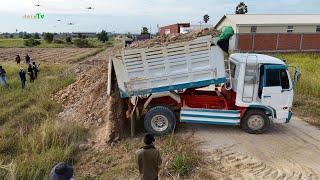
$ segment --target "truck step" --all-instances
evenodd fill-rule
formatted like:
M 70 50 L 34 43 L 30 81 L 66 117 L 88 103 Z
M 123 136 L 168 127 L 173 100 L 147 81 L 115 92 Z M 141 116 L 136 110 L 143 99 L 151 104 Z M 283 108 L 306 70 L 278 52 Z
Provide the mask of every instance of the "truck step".
M 239 125 L 240 123 L 240 111 L 234 110 L 229 110 L 211 109 L 191 108 L 182 108 L 180 114 L 180 122 L 191 123 L 209 124 L 230 125 Z

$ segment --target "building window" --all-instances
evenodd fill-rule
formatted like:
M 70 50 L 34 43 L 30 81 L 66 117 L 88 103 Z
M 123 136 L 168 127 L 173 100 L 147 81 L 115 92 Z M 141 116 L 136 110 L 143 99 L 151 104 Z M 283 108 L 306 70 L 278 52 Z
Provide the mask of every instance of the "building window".
M 287 32 L 293 32 L 294 31 L 293 26 L 288 26 L 287 28 Z
M 320 25 L 317 25 L 316 28 L 316 32 L 320 32 Z
M 257 26 L 251 26 L 251 33 L 256 33 L 257 30 Z

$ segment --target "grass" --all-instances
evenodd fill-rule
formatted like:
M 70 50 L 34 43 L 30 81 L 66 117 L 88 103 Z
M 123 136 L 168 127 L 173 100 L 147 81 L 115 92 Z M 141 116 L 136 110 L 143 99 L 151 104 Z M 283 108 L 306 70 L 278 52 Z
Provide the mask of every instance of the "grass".
M 300 79 L 295 88 L 294 108 L 294 112 L 304 119 L 311 123 L 316 125 L 320 125 L 320 67 L 320 54 L 316 53 L 293 53 L 289 54 L 279 54 L 275 56 L 287 60 L 287 64 L 297 66 L 300 70 L 302 74 Z
M 99 151 L 89 150 L 78 155 L 84 157 L 76 166 L 76 171 L 79 172 L 77 179 L 121 179 L 138 178 L 139 174 L 135 158 L 135 154 L 138 149 L 143 146 L 142 140 L 142 136 L 135 138 L 127 138 L 115 143 L 110 147 L 105 148 L 103 151 Z M 160 170 L 160 175 L 161 179 L 174 178 L 180 177 L 185 178 L 192 177 L 196 170 L 201 164 L 202 160 L 202 153 L 195 147 L 198 145 L 188 139 L 173 135 L 168 135 L 168 136 L 156 138 L 155 147 L 161 151 L 162 163 Z
M 64 73 L 65 67 L 53 65 L 42 65 L 39 79 L 34 83 L 27 83 L 26 89 L 21 90 L 18 75 L 18 71 L 19 67 L 14 65 L 8 65 L 3 65 L 6 70 L 10 87 L 8 89 L 1 87 L 0 92 L 0 179 L 6 179 L 14 176 L 18 179 L 46 179 L 52 166 L 60 161 L 64 161 L 74 163 L 78 144 L 86 138 L 87 134 L 87 130 L 76 124 L 65 123 L 57 120 L 57 115 L 61 108 L 57 103 L 50 99 L 51 94 L 68 85 L 74 81 L 75 77 Z
M 20 38 L 0 38 L 0 48 L 26 48 L 26 46 L 24 44 L 24 39 Z M 34 47 L 41 48 L 60 48 L 73 47 L 77 47 L 73 44 L 69 43 L 58 44 L 60 43 L 49 43 L 45 41 L 42 39 L 40 39 L 41 44 Z M 87 38 L 87 39 L 92 47 L 99 48 L 106 46 L 111 45 L 114 43 L 114 38 L 112 37 L 110 37 L 109 41 L 106 43 L 105 44 L 101 42 L 96 38 Z M 65 39 L 61 39 L 64 41 L 65 41 Z

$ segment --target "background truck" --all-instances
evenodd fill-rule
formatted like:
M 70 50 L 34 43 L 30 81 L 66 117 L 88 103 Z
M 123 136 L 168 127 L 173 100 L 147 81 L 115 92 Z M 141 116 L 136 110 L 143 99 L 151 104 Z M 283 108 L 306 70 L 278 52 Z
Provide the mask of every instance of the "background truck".
M 271 121 L 278 123 L 288 123 L 292 117 L 293 85 L 286 63 L 277 58 L 261 54 L 235 53 L 225 58 L 223 49 L 227 49 L 213 42 L 213 37 L 209 35 L 197 38 L 189 41 L 170 44 L 165 46 L 134 49 L 125 49 L 118 55 L 109 60 L 109 76 L 108 93 L 116 84 L 119 89 L 121 98 L 126 98 L 129 106 L 128 112 L 131 116 L 131 130 L 134 132 L 135 120 L 143 120 L 145 129 L 149 132 L 158 135 L 162 135 L 168 133 L 174 129 L 177 122 L 228 125 L 239 126 L 248 133 L 263 133 L 268 129 Z M 294 73 L 297 78 L 298 71 Z

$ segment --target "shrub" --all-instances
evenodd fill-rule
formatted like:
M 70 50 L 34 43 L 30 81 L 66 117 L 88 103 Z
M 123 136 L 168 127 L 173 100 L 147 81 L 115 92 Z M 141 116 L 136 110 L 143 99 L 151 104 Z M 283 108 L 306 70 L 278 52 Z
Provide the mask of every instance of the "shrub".
M 36 46 L 40 44 L 41 44 L 41 42 L 32 38 L 25 40 L 24 41 L 24 45 L 28 47 L 31 47 Z
M 33 36 L 34 39 L 41 39 L 39 33 L 35 33 Z
M 82 48 L 86 48 L 91 47 L 91 46 L 88 41 L 87 39 L 74 39 L 73 42 L 77 47 Z
M 57 44 L 64 44 L 65 42 L 63 40 L 59 39 L 55 39 L 53 42 Z
M 68 43 L 72 43 L 72 39 L 69 35 L 67 38 L 66 36 L 66 42 Z
M 53 41 L 54 37 L 55 36 L 51 33 L 43 33 L 43 37 L 46 42 L 51 43 Z
M 98 39 L 102 42 L 105 43 L 107 41 L 108 41 L 109 38 L 107 32 L 104 30 L 102 30 L 101 33 L 97 34 Z

